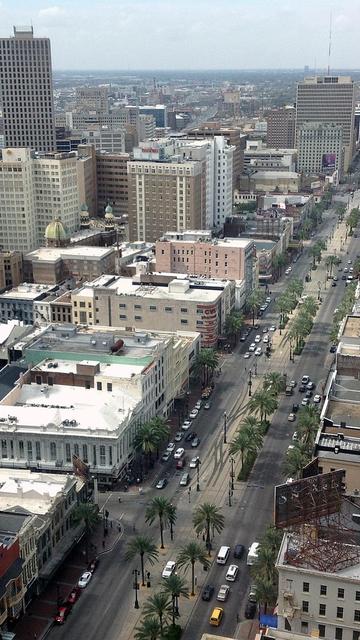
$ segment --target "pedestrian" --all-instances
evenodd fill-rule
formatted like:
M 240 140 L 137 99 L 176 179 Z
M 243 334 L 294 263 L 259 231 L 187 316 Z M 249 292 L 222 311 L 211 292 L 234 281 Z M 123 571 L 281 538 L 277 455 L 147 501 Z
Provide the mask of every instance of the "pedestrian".
M 114 522 L 110 521 L 110 526 L 112 530 L 113 527 L 113 523 Z
M 121 533 L 121 526 L 119 523 L 118 528 L 118 532 Z
M 121 497 L 119 497 L 118 500 L 119 503 L 121 503 Z
M 103 539 L 102 544 L 103 550 L 105 547 L 105 539 Z

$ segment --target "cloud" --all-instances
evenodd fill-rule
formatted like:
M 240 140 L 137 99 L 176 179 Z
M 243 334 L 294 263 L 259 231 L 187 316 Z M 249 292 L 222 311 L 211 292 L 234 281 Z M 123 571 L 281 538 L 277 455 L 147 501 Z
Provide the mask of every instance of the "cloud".
M 62 16 L 66 14 L 66 13 L 65 9 L 58 6 L 53 6 L 51 7 L 50 7 L 39 10 L 38 14 L 39 18 L 57 18 Z

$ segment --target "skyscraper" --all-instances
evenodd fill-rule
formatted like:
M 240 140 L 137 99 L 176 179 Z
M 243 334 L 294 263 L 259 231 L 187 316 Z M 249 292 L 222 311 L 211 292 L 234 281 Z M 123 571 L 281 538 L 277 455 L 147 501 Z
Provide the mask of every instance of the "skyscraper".
M 298 131 L 298 171 L 307 174 L 332 174 L 335 170 L 340 174 L 342 173 L 343 149 L 342 127 L 336 124 L 306 123 L 301 126 Z
M 344 170 L 347 171 L 350 165 L 354 151 L 354 84 L 351 78 L 347 76 L 325 76 L 307 78 L 299 83 L 297 89 L 296 112 L 296 143 L 298 147 L 300 127 L 307 123 L 313 123 L 341 125 L 342 129 L 342 142 L 344 149 Z
M 266 139 L 268 147 L 281 148 L 294 148 L 295 124 L 295 108 L 292 106 L 287 106 L 280 108 L 271 110 L 266 116 L 267 126 L 267 134 Z
M 33 38 L 33 27 L 14 27 L 14 37 L 0 39 L 0 104 L 3 113 L 4 143 L 6 147 L 27 147 L 40 151 L 52 151 L 56 148 L 55 135 L 50 40 L 46 38 Z

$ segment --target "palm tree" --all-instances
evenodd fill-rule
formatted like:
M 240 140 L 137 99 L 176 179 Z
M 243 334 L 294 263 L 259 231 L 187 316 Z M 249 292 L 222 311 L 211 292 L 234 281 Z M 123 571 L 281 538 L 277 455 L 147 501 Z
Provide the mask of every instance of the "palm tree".
M 265 299 L 265 293 L 258 288 L 252 291 L 246 302 L 246 306 L 249 308 L 252 313 L 252 317 L 253 327 L 255 323 L 255 315 L 258 310 L 263 303 Z
M 211 529 L 220 534 L 224 526 L 224 516 L 220 513 L 220 509 L 216 505 L 208 503 L 203 503 L 197 507 L 193 515 L 193 522 L 194 528 L 197 534 L 205 533 L 206 548 L 208 549 L 209 558 L 211 555 L 211 534 L 210 536 Z
M 156 446 L 157 458 L 159 457 L 159 448 L 164 441 L 168 440 L 169 437 L 170 429 L 167 423 L 166 419 L 160 416 L 156 416 L 150 420 L 149 425 L 150 425 L 150 429 L 153 433 L 153 441 Z
M 241 329 L 244 324 L 244 316 L 236 311 L 232 311 L 227 317 L 225 323 L 225 334 L 231 337 L 235 345 L 237 342 L 237 337 Z
M 277 571 L 275 567 L 276 555 L 273 550 L 268 546 L 262 544 L 261 542 L 258 549 L 257 556 L 255 563 L 253 564 L 251 572 L 253 576 L 257 578 L 261 578 L 274 584 L 277 575 Z
M 302 448 L 298 446 L 293 446 L 295 447 L 287 452 L 283 467 L 285 476 L 289 478 L 297 479 L 301 477 L 303 469 L 309 461 L 309 459 Z
M 299 279 L 297 278 L 293 278 L 289 283 L 287 289 L 288 293 L 294 293 L 299 297 L 302 295 L 304 288 L 303 282 Z
M 275 604 L 276 600 L 277 593 L 276 588 L 271 581 L 256 576 L 256 599 L 259 604 L 259 606 L 263 605 L 264 610 L 264 614 L 266 614 L 268 605 L 271 604 Z
M 281 543 L 283 535 L 282 530 L 276 528 L 275 526 L 269 525 L 261 539 L 261 546 L 270 548 L 276 559 Z
M 256 414 L 259 414 L 261 423 L 266 422 L 268 415 L 273 413 L 277 408 L 278 404 L 277 400 L 272 393 L 267 390 L 261 390 L 255 391 L 255 393 L 251 398 L 248 403 L 248 409 Z
M 84 524 L 85 534 L 85 541 L 86 563 L 89 559 L 89 538 L 92 531 L 93 531 L 100 520 L 98 506 L 95 504 L 87 502 L 82 502 L 77 505 L 74 509 L 72 513 L 72 520 L 75 525 L 82 523 Z
M 245 451 L 247 456 L 256 455 L 257 451 L 261 448 L 263 440 L 259 423 L 253 416 L 248 416 L 243 422 L 237 431 L 234 440 L 230 443 L 229 450 L 229 454 L 232 456 L 240 452 L 241 456 L 241 461 L 242 469 L 244 466 Z
M 135 640 L 159 640 L 162 636 L 161 627 L 159 621 L 154 617 L 147 617 L 143 619 L 138 627 L 135 627 L 135 632 L 134 636 Z
M 179 616 L 178 599 L 181 595 L 182 596 L 189 599 L 189 592 L 184 579 L 180 576 L 176 574 L 173 574 L 167 578 L 164 578 L 162 582 L 162 592 L 163 592 L 171 596 L 172 602 L 172 623 L 175 627 L 175 618 Z
M 129 560 L 133 559 L 136 555 L 140 555 L 141 566 L 142 582 L 142 586 L 145 586 L 144 556 L 149 561 L 152 566 L 158 559 L 158 550 L 152 539 L 150 537 L 139 535 L 132 540 L 128 543 L 125 558 Z
M 330 277 L 332 276 L 333 268 L 335 266 L 339 263 L 339 260 L 337 256 L 335 255 L 329 255 L 326 257 L 325 264 L 327 268 L 329 278 Z
M 280 322 L 279 326 L 280 334 L 281 336 L 281 329 L 282 329 L 284 325 L 285 315 L 286 314 L 291 310 L 291 307 L 292 303 L 289 296 L 285 293 L 284 293 L 279 296 L 278 297 L 276 301 L 276 308 L 277 310 L 280 314 Z
M 173 505 L 166 498 L 162 497 L 154 497 L 151 501 L 146 510 L 145 515 L 145 521 L 151 526 L 157 517 L 159 520 L 161 543 L 161 550 L 164 546 L 163 536 L 164 528 L 170 524 L 170 520 L 173 516 Z
M 210 563 L 206 556 L 206 551 L 205 547 L 194 541 L 193 542 L 189 542 L 186 546 L 181 548 L 179 553 L 177 557 L 177 564 L 180 569 L 184 567 L 187 568 L 190 564 L 192 573 L 192 588 L 191 595 L 194 596 L 195 594 L 195 563 L 200 562 L 204 568 L 209 569 Z
M 207 386 L 210 378 L 213 373 L 213 371 L 217 369 L 219 362 L 219 357 L 217 353 L 214 349 L 210 348 L 204 348 L 200 350 L 200 351 L 195 360 L 194 369 L 195 372 L 198 377 L 202 377 L 202 382 L 204 386 Z
M 317 408 L 313 406 L 305 407 L 299 412 L 298 431 L 298 435 L 301 442 L 309 453 L 312 451 L 314 442 L 315 435 L 318 428 L 319 424 L 320 417 Z
M 310 315 L 308 316 L 315 317 L 316 315 L 318 310 L 318 306 L 317 302 L 314 297 L 310 296 L 304 301 L 304 303 L 300 312 L 299 312 L 302 317 L 304 313 Z
M 136 432 L 135 437 L 133 443 L 134 451 L 142 455 L 147 459 L 150 465 L 152 453 L 156 451 L 158 444 L 158 440 L 156 432 L 153 428 L 149 422 L 148 422 L 141 425 Z
M 145 618 L 149 617 L 152 618 L 157 616 L 159 620 L 160 632 L 160 636 L 162 638 L 164 629 L 163 628 L 164 623 L 166 623 L 170 621 L 172 613 L 172 604 L 169 595 L 165 593 L 159 592 L 161 593 L 156 593 L 148 598 L 143 607 L 143 613 Z
M 285 378 L 281 373 L 277 372 L 270 372 L 265 375 L 263 383 L 263 389 L 270 391 L 273 395 L 277 396 L 281 392 L 285 390 Z

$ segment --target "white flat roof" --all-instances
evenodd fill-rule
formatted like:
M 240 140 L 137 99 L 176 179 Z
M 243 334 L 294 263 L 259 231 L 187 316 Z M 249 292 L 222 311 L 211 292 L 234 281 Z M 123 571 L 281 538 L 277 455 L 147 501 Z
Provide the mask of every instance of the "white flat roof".
M 116 289 L 117 295 L 132 295 L 151 299 L 180 300 L 192 300 L 202 302 L 211 302 L 216 301 L 221 293 L 221 291 L 212 289 L 200 289 L 188 288 L 185 290 L 169 291 L 168 286 L 164 287 L 140 284 L 134 284 L 131 278 L 121 278 L 108 287 L 111 289 Z M 185 283 L 185 280 L 175 279 L 168 284 L 177 283 Z
M 0 510 L 7 510 L 19 506 L 34 514 L 43 514 L 47 513 L 52 503 L 57 496 L 62 494 L 70 480 L 76 480 L 73 476 L 58 474 L 39 473 L 28 470 L 22 470 L 0 469 Z
M 50 292 L 55 289 L 55 285 L 33 284 L 22 283 L 17 287 L 15 287 L 10 290 L 5 292 L 0 295 L 0 299 L 21 299 L 32 300 L 44 293 Z
M 41 247 L 36 250 L 29 253 L 24 258 L 28 260 L 49 261 L 55 261 L 59 259 L 83 259 L 87 260 L 90 258 L 99 259 L 114 252 L 114 248 L 112 247 L 86 246 L 82 245 L 77 245 L 62 248 L 52 247 Z
M 77 366 L 80 365 L 88 364 L 92 366 L 99 364 L 99 371 L 94 377 L 108 377 L 113 379 L 118 378 L 119 380 L 124 379 L 129 379 L 136 375 L 141 374 L 145 367 L 143 365 L 115 363 L 111 364 L 98 363 L 95 361 L 76 361 L 53 359 L 47 359 L 36 365 L 33 369 L 40 371 L 52 372 L 68 374 L 75 374 L 77 370 Z M 47 365 L 54 363 L 55 361 L 57 365 L 55 370 Z

